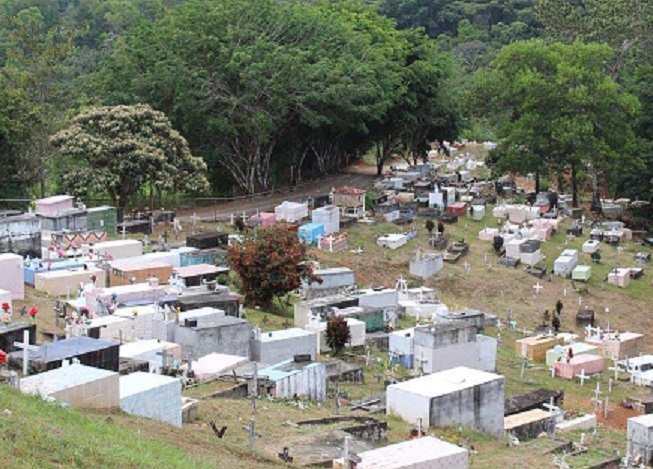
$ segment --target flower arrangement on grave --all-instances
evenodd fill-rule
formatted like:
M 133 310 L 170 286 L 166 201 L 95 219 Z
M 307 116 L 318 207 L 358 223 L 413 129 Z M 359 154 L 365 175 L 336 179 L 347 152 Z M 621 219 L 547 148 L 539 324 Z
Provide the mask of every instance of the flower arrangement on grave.
M 35 306 L 33 306 L 29 309 L 28 314 L 31 317 L 32 321 L 35 321 L 36 317 L 39 313 L 39 311 L 37 307 Z
M 2 312 L 2 321 L 3 325 L 7 326 L 11 321 L 12 319 L 12 313 L 10 304 L 8 302 L 4 302 L 1 306 Z
M 90 278 L 93 284 L 95 284 L 95 283 L 97 279 L 97 277 L 94 273 Z

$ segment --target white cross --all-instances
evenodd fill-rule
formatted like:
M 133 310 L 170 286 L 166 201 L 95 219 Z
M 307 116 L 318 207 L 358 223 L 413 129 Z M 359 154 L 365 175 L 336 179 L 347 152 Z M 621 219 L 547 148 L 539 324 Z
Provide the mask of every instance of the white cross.
M 529 359 L 525 356 L 522 357 L 521 370 L 520 377 L 523 378 L 526 367 L 528 360 Z
M 609 410 L 608 405 L 609 398 L 606 395 L 605 399 L 604 408 L 604 419 L 607 419 Z
M 471 268 L 471 265 L 467 262 L 466 261 L 464 265 L 465 273 L 468 276 L 470 272 Z
M 37 346 L 30 345 L 29 340 L 29 330 L 23 330 L 23 342 L 14 342 L 13 346 L 23 350 L 22 357 L 23 376 L 28 376 L 29 354 L 30 350 L 34 351 L 39 350 L 39 347 Z
M 551 372 L 551 377 L 554 378 L 555 378 L 555 365 L 552 365 L 549 369 Z
M 123 223 L 122 232 L 122 239 L 125 240 L 126 238 L 126 227 Z
M 582 300 L 583 302 L 582 296 L 579 296 L 578 299 L 578 305 L 581 306 L 582 304 Z
M 597 382 L 596 390 L 592 391 L 594 395 L 594 399 L 599 400 L 600 398 L 600 394 L 604 394 L 603 393 L 600 389 L 600 382 Z
M 563 296 L 566 297 L 567 297 L 567 290 L 565 287 L 563 290 Z
M 582 369 L 580 374 L 575 376 L 580 379 L 581 386 L 583 386 L 585 381 L 586 380 L 590 378 L 590 376 L 586 375 L 584 369 Z
M 612 391 L 612 389 L 613 383 L 614 381 L 612 377 L 610 377 L 608 383 L 609 389 L 609 393 L 613 392 Z
M 537 284 L 533 286 L 533 288 L 538 295 L 540 294 L 542 289 L 543 289 L 543 286 L 539 284 L 539 281 Z
M 557 414 L 560 410 L 560 408 L 559 407 L 554 405 L 554 399 L 552 396 L 549 403 L 547 403 L 543 404 L 543 407 L 550 411 L 551 415 Z

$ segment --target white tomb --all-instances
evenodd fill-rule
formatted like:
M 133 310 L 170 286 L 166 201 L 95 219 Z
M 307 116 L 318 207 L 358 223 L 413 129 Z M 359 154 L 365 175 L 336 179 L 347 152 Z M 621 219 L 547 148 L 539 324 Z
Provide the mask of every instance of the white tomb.
M 608 275 L 608 283 L 617 286 L 621 288 L 626 288 L 629 284 L 631 279 L 630 270 L 629 268 L 614 268 Z
M 582 252 L 585 253 L 591 254 L 596 252 L 599 248 L 600 243 L 599 241 L 594 239 L 590 239 L 590 240 L 585 241 L 582 246 Z
M 340 209 L 332 204 L 328 206 L 321 207 L 312 211 L 311 218 L 312 216 L 312 222 L 324 225 L 324 234 L 327 235 L 333 233 L 337 233 L 340 229 Z
M 80 364 L 72 364 L 20 379 L 20 389 L 22 393 L 38 395 L 45 398 L 50 397 L 74 407 L 87 408 L 116 408 L 120 405 L 119 382 L 119 373 Z
M 181 381 L 176 378 L 148 373 L 136 372 L 125 376 L 120 377 L 120 408 L 127 413 L 161 421 L 178 427 L 182 427 L 182 408 Z
M 377 239 L 377 245 L 391 249 L 395 250 L 404 245 L 408 242 L 408 237 L 403 234 L 387 234 L 382 236 Z
M 0 289 L 10 291 L 13 300 L 22 300 L 25 298 L 24 285 L 24 277 L 22 269 L 23 259 L 21 256 L 11 253 L 6 253 L 4 254 L 0 254 Z
M 578 264 L 578 251 L 571 249 L 565 249 L 560 255 L 554 262 L 554 274 L 565 277 L 569 277 L 574 269 Z
M 360 462 L 356 463 L 356 469 L 467 469 L 469 465 L 469 455 L 468 450 L 431 436 L 426 436 L 359 453 Z M 345 465 L 344 460 L 340 458 L 335 460 L 333 465 L 334 469 L 343 469 L 350 466 Z
M 640 457 L 642 465 L 649 467 L 653 462 L 653 413 L 639 416 L 632 417 L 627 420 L 627 455 L 632 459 Z
M 132 240 L 126 239 L 122 240 L 107 241 L 93 244 L 93 245 L 86 244 L 82 245 L 82 252 L 91 256 L 104 257 L 114 259 L 120 259 L 138 257 L 143 255 L 143 246 L 141 242 L 137 240 Z
M 164 362 L 167 367 L 172 366 L 175 360 L 181 364 L 181 347 L 179 344 L 152 339 L 148 340 L 139 340 L 123 344 L 119 347 L 119 357 L 123 359 L 125 358 L 146 361 L 149 363 L 149 368 L 150 372 L 161 373 Z
M 240 356 L 215 353 L 211 353 L 211 354 L 201 357 L 197 360 L 191 362 L 190 367 L 194 373 L 197 380 L 201 382 L 209 381 L 230 371 L 235 368 L 248 362 L 248 358 Z
M 397 416 L 414 425 L 420 418 L 425 427 L 437 427 L 460 426 L 481 432 L 499 436 L 503 434 L 504 422 L 504 408 L 505 378 L 502 376 L 465 367 L 458 367 L 390 385 L 387 389 L 386 400 L 386 412 Z

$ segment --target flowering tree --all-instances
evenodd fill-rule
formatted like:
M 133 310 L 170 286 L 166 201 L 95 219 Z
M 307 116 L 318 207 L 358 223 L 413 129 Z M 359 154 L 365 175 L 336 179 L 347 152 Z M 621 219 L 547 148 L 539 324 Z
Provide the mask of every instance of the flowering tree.
M 51 137 L 52 142 L 74 169 L 63 174 L 62 183 L 65 189 L 77 195 L 84 195 L 94 192 L 107 192 L 115 206 L 124 207 L 129 197 L 149 184 L 151 196 L 154 190 L 168 190 L 202 192 L 208 190 L 209 185 L 205 175 L 207 167 L 201 158 L 192 156 L 187 141 L 173 129 L 169 120 L 162 112 L 156 111 L 147 105 L 93 108 L 80 114 L 73 119 L 73 125 Z
M 289 230 L 281 224 L 256 230 L 247 236 L 243 243 L 235 243 L 228 249 L 228 261 L 230 266 L 240 277 L 247 303 L 263 306 L 269 306 L 274 298 L 283 295 L 300 287 L 302 280 L 322 282 L 320 278 L 313 274 L 313 268 L 307 261 L 306 246 L 298 241 L 297 234 Z

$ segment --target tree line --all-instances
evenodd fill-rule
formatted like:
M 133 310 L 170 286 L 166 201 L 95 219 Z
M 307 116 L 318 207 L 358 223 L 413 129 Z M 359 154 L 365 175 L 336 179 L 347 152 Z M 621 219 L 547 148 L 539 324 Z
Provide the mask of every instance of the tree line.
M 415 162 L 424 158 L 431 142 L 458 138 L 497 139 L 500 144 L 492 160 L 499 170 L 534 173 L 542 184 L 560 183 L 576 195 L 590 182 L 612 194 L 651 200 L 653 171 L 652 116 L 651 8 L 642 0 L 585 0 L 413 0 L 345 1 L 247 0 L 0 0 L 0 181 L 7 195 L 35 196 L 59 190 L 87 196 L 110 194 L 116 204 L 125 205 L 133 195 L 177 192 L 227 194 L 256 192 L 328 174 L 364 156 L 376 162 L 378 173 L 393 154 Z M 119 146 L 110 142 L 118 136 L 131 144 Z

